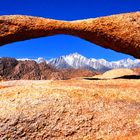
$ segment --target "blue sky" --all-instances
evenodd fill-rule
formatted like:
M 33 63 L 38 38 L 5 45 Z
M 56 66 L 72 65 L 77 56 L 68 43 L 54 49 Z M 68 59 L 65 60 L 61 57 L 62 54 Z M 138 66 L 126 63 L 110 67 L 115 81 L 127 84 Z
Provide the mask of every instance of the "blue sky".
M 91 18 L 110 15 L 114 14 L 123 13 L 129 12 L 140 11 L 140 0 L 85 0 L 0 0 L 0 15 L 4 15 L 19 14 L 26 15 L 39 16 L 49 18 L 64 20 L 71 20 Z M 101 48 L 101 47 L 81 39 L 76 37 L 64 35 L 58 35 L 56 36 L 46 37 L 35 39 L 19 42 L 14 43 L 10 44 L 0 47 L 0 57 L 4 57 L 27 58 L 34 58 L 43 57 L 47 59 L 62 56 L 60 55 L 65 55 L 70 53 L 77 52 L 87 57 L 98 58 L 104 58 L 110 61 L 122 59 L 127 58 L 133 58 L 133 57 L 119 53 L 106 49 Z

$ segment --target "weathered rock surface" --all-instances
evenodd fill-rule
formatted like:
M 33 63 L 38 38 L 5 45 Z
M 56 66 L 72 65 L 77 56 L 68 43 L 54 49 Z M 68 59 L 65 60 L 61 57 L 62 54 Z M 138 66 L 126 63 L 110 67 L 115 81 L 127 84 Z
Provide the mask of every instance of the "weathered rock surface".
M 33 140 L 45 140 L 43 139 L 52 140 L 139 140 L 140 138 L 140 80 L 122 80 L 117 80 L 89 81 L 83 80 L 52 81 L 14 81 L 0 82 L 0 139 L 21 140 L 21 139 L 26 140 L 26 139 Z
M 86 40 L 92 42 L 105 48 L 107 48 L 120 52 L 128 54 L 140 59 L 140 12 L 134 12 L 136 13 L 131 13 L 121 14 L 110 16 L 92 19 L 72 21 L 71 22 L 65 21 L 61 21 L 29 16 L 16 15 L 8 16 L 0 16 L 0 45 L 4 45 L 10 43 L 18 41 L 47 36 L 59 34 L 68 34 L 72 35 L 77 36 Z
M 72 78 L 81 77 L 89 77 L 93 76 L 97 74 L 97 72 L 89 71 L 91 70 L 73 69 L 56 69 L 50 65 L 49 65 L 45 62 L 37 63 L 37 62 L 32 60 L 18 61 L 16 59 L 12 58 L 0 58 L 0 80 L 22 80 L 20 79 L 29 80 L 47 80 L 51 79 L 56 80 L 64 80 Z

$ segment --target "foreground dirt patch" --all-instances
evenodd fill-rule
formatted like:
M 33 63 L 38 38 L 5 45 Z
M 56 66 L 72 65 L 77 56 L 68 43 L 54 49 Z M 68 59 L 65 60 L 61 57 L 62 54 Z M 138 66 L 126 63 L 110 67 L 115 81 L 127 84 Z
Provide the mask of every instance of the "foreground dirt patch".
M 140 80 L 102 80 L 98 81 L 80 80 L 72 80 L 62 81 L 14 81 L 0 82 L 0 87 L 10 86 L 9 88 L 0 88 L 0 139 L 30 139 L 32 140 L 37 139 L 41 140 L 43 139 L 56 140 L 63 139 L 67 140 L 71 139 L 76 140 L 82 139 L 91 140 L 106 140 L 110 139 L 115 140 L 127 140 L 131 139 L 140 140 Z

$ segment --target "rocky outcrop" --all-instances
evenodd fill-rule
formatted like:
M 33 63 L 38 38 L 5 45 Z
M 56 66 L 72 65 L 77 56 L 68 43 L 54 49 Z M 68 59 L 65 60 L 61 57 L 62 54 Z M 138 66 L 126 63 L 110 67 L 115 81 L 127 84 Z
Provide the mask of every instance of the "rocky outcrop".
M 12 72 L 12 71 L 14 68 L 18 63 L 18 61 L 16 59 L 12 58 L 0 58 L 0 75 L 1 77 L 6 76 L 4 77 L 9 77 L 9 76 Z
M 136 70 L 132 70 L 127 68 L 121 68 L 119 69 L 113 69 L 106 72 L 101 75 L 94 76 L 93 79 L 101 79 L 99 80 L 104 79 L 114 79 L 128 77 L 128 78 L 134 76 L 138 76 L 139 73 L 136 72 Z
M 105 48 L 111 49 L 116 51 L 124 53 L 129 54 L 137 58 L 140 58 L 140 23 L 140 12 L 137 12 L 133 13 L 129 13 L 110 16 L 98 18 L 84 20 L 70 21 L 71 22 L 65 21 L 61 21 L 29 16 L 16 15 L 8 16 L 1 16 L 0 19 L 0 45 L 3 45 L 14 42 L 19 41 L 35 38 L 59 34 L 68 34 L 72 35 L 77 36 L 91 42 L 101 46 Z
M 138 80 L 122 80 L 113 80 L 89 81 L 85 80 L 49 81 L 34 81 L 36 80 L 24 81 L 24 80 L 0 82 L 0 139 L 3 140 L 71 140 L 140 140 L 140 81 Z
M 97 72 L 95 72 L 88 70 L 84 70 L 76 69 L 78 70 L 72 69 L 59 69 L 59 70 L 55 68 L 50 65 L 49 65 L 45 62 L 37 63 L 37 62 L 32 60 L 18 61 L 16 59 L 12 58 L 0 58 L 0 80 L 22 80 L 20 79 L 28 80 L 51 80 L 49 79 L 58 80 L 65 80 L 67 79 L 86 76 L 86 77 L 93 76 L 97 74 Z

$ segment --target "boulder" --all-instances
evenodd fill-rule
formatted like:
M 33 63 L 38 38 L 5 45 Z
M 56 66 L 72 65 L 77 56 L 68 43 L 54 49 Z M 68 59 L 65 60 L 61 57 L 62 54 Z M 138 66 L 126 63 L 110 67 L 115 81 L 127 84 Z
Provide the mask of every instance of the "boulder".
M 139 74 L 134 71 L 130 69 L 126 68 L 120 68 L 118 69 L 113 69 L 106 72 L 101 75 L 94 76 L 93 79 L 95 78 L 96 79 L 114 79 L 121 78 L 129 76 L 136 76 Z

